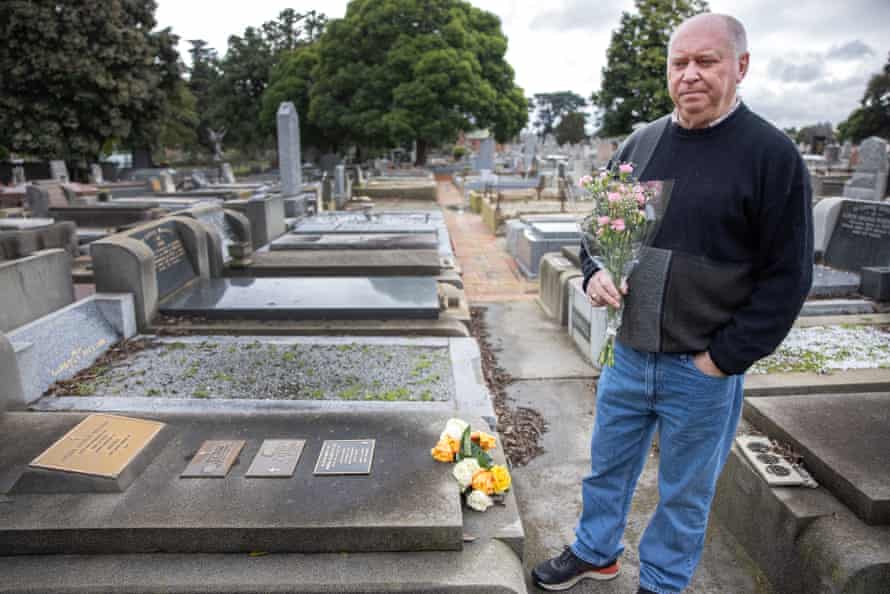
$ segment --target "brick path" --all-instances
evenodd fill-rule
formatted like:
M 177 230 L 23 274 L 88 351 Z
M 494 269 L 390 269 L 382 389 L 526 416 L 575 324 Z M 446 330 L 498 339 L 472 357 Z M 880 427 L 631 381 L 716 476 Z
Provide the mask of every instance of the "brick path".
M 503 240 L 496 237 L 484 226 L 481 216 L 467 210 L 460 213 L 445 207 L 462 203 L 463 199 L 456 187 L 449 181 L 438 181 L 438 203 L 443 207 L 446 223 L 450 233 L 456 257 L 462 269 L 466 297 L 471 303 L 510 301 L 533 299 L 538 293 L 538 282 L 526 280 L 517 267 L 516 263 L 503 247 Z

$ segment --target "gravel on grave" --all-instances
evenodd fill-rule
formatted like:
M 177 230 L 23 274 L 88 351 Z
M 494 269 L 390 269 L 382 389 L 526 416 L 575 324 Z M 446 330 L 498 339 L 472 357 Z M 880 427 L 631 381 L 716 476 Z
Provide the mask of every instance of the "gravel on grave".
M 821 326 L 805 328 L 793 328 L 775 353 L 759 361 L 749 370 L 749 374 L 783 373 L 788 372 L 812 372 L 825 374 L 855 369 L 885 369 L 890 367 L 890 329 L 883 327 L 851 325 Z
M 352 343 L 337 344 L 275 343 L 245 340 L 208 340 L 201 342 L 159 342 L 126 358 L 92 368 L 82 376 L 89 379 L 75 383 L 66 382 L 62 389 L 54 389 L 55 395 L 141 397 L 304 400 L 395 401 L 445 401 L 453 398 L 455 391 L 448 347 L 387 345 Z

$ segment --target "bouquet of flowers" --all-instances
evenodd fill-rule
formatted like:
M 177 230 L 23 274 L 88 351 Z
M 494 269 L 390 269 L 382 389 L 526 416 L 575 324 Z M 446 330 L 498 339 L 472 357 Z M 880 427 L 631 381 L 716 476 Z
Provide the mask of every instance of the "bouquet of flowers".
M 619 165 L 617 172 L 604 172 L 595 177 L 585 176 L 580 179 L 580 185 L 590 193 L 594 209 L 580 222 L 582 242 L 587 252 L 598 266 L 608 272 L 616 286 L 620 288 L 630 274 L 638 259 L 641 247 L 654 228 L 657 217 L 656 203 L 663 202 L 663 184 L 659 182 L 637 182 L 632 179 L 633 165 L 627 163 Z M 607 308 L 607 325 L 606 340 L 599 357 L 600 365 L 612 366 L 614 362 L 614 341 L 620 327 L 623 310 L 623 300 L 620 308 Z
M 502 502 L 504 493 L 511 487 L 511 477 L 506 467 L 494 464 L 492 458 L 487 452 L 496 446 L 496 438 L 481 431 L 472 431 L 468 423 L 460 419 L 453 418 L 447 422 L 438 442 L 430 453 L 435 460 L 454 464 L 452 474 L 465 498 L 467 506 L 477 511 L 485 511 L 496 502 Z

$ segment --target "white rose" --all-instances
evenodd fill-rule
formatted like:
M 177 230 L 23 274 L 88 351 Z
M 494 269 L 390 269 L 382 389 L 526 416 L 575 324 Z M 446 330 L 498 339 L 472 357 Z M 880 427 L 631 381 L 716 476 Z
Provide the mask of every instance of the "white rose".
M 452 472 L 454 477 L 457 481 L 462 491 L 470 486 L 474 474 L 482 468 L 480 466 L 475 458 L 466 458 L 455 464 Z
M 483 512 L 493 505 L 493 500 L 488 495 L 481 491 L 477 490 L 473 490 L 466 498 L 467 505 L 472 509 L 478 511 Z
M 447 421 L 445 428 L 440 437 L 441 439 L 447 436 L 460 441 L 466 428 L 469 427 L 468 423 L 460 419 L 452 418 Z

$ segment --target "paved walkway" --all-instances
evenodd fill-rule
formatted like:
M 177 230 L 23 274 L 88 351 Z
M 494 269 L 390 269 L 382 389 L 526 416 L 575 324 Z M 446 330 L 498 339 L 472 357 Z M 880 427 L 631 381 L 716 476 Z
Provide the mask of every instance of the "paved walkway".
M 496 237 L 485 227 L 480 216 L 467 210 L 458 211 L 447 207 L 463 205 L 463 199 L 457 188 L 451 182 L 439 181 L 438 186 L 438 202 L 443 207 L 446 221 L 458 261 L 462 268 L 466 297 L 472 303 L 498 302 L 533 299 L 538 293 L 538 282 L 526 280 L 511 256 L 505 251 L 503 238 Z

